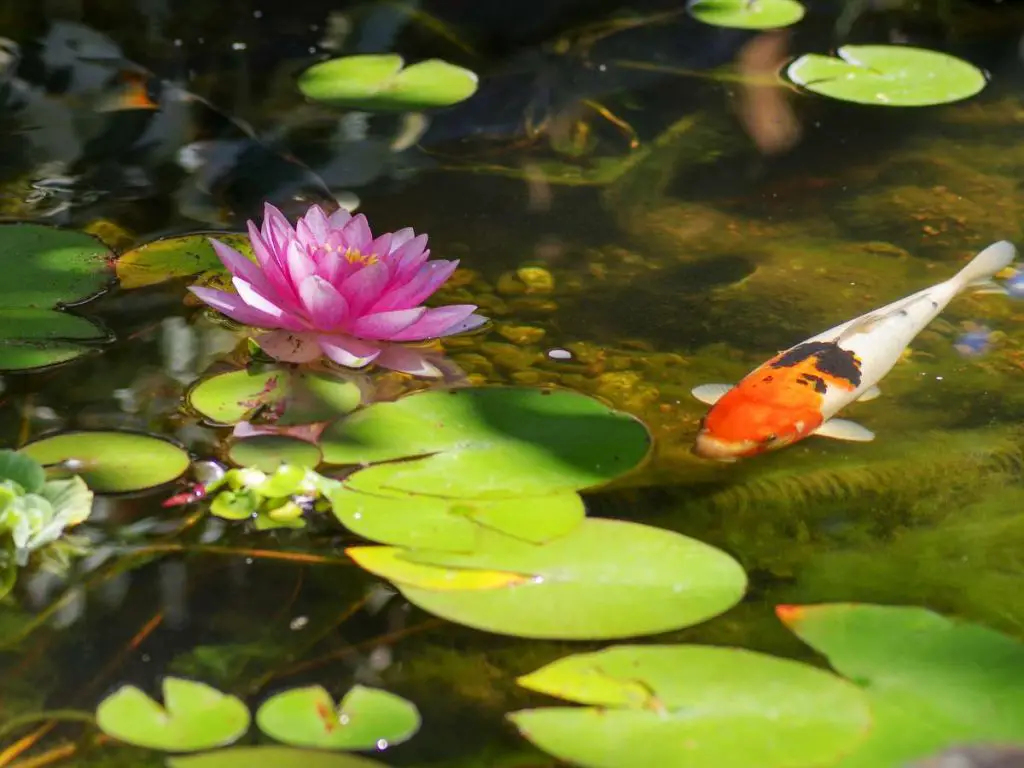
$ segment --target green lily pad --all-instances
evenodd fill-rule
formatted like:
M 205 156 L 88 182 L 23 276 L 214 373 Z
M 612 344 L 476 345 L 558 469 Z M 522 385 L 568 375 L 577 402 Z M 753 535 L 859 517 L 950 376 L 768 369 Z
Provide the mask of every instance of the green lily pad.
M 483 387 L 413 393 L 394 402 L 375 403 L 327 427 L 320 439 L 326 464 L 352 464 L 382 462 L 400 458 L 423 457 L 408 461 L 379 464 L 360 471 L 352 481 L 360 490 L 402 491 L 448 497 L 487 498 L 538 496 L 577 490 L 605 483 L 631 470 L 644 460 L 651 444 L 647 427 L 630 415 L 613 410 L 594 399 L 571 391 L 512 387 Z
M 829 765 L 863 741 L 872 723 L 866 698 L 856 686 L 836 676 L 807 665 L 739 649 L 680 645 L 676 646 L 624 646 L 566 657 L 517 680 L 522 686 L 594 707 L 547 707 L 514 712 L 507 715 L 524 736 L 540 748 L 569 763 L 596 768 L 618 768 L 622 766 L 714 766 L 718 768 L 748 768 L 754 755 L 758 768 L 806 768 Z
M 726 611 L 740 600 L 746 588 L 746 575 L 737 562 L 720 550 L 673 532 L 629 522 L 587 518 L 570 533 L 539 546 L 486 529 L 479 531 L 476 548 L 471 553 L 368 547 L 347 550 L 359 565 L 390 581 L 415 605 L 440 617 L 482 630 L 523 637 L 569 639 L 606 639 L 645 635 L 691 626 Z M 461 574 L 521 574 L 520 579 L 494 579 L 495 588 L 445 587 Z M 390 557 L 366 558 L 381 551 Z
M 396 54 L 371 54 L 343 57 L 315 64 L 301 74 L 298 79 L 298 88 L 306 97 L 333 105 L 368 110 L 388 110 L 413 111 L 453 105 L 472 96 L 478 88 L 478 78 L 474 72 L 437 59 L 426 60 L 404 68 L 402 57 Z
M 468 551 L 476 546 L 478 529 L 485 526 L 533 543 L 542 543 L 569 533 L 585 518 L 585 506 L 577 493 L 569 492 L 545 496 L 490 500 L 447 498 L 399 492 L 386 493 L 364 492 L 347 485 L 330 494 L 332 509 L 340 522 L 351 531 L 365 538 L 381 543 L 405 547 Z
M 0 339 L 21 340 L 53 340 L 102 341 L 110 339 L 110 333 L 91 319 L 56 310 L 16 307 L 0 309 Z
M 82 477 L 93 491 L 100 493 L 116 493 L 140 491 L 171 482 L 185 473 L 191 463 L 187 451 L 170 441 L 148 434 L 123 431 L 82 430 L 65 432 L 39 439 L 24 446 L 22 452 L 44 465 L 59 465 Z
M 229 448 L 228 459 L 237 466 L 257 468 L 265 472 L 271 472 L 284 464 L 313 468 L 321 462 L 321 450 L 314 444 L 298 438 L 281 435 L 258 435 L 234 441 Z
M 168 758 L 167 765 L 171 768 L 387 768 L 384 764 L 357 755 L 337 754 L 271 746 L 259 746 L 257 747 L 237 747 L 196 755 Z
M 806 54 L 793 61 L 786 70 L 787 77 L 795 84 L 809 91 L 835 99 L 863 104 L 902 107 L 939 105 L 966 99 L 980 92 L 988 84 L 985 73 L 967 62 L 945 53 L 906 46 L 876 45 L 848 45 L 837 49 L 838 58 L 814 54 Z
M 401 697 L 382 690 L 356 685 L 344 697 L 338 707 L 328 692 L 322 686 L 311 686 L 293 689 L 276 695 L 265 702 L 257 712 L 256 721 L 262 731 L 273 738 L 290 745 L 324 749 L 383 749 L 408 740 L 420 728 L 420 717 L 415 705 Z
M 796 23 L 802 19 L 806 12 L 805 7 L 795 0 L 692 0 L 687 5 L 689 14 L 699 21 L 712 26 L 747 29 L 770 29 L 786 27 Z
M 250 724 L 250 713 L 245 704 L 236 697 L 227 695 L 205 684 L 167 676 L 163 682 L 163 707 L 135 686 L 125 685 L 102 701 L 96 711 L 97 725 L 107 734 L 121 741 L 141 747 L 178 752 L 203 750 L 230 744 L 246 733 Z
M 87 355 L 97 353 L 96 349 L 73 343 L 42 341 L 0 340 L 0 372 L 25 373 L 43 370 L 74 361 Z
M 354 382 L 321 374 L 278 368 L 253 373 L 246 369 L 217 374 L 201 380 L 190 389 L 186 396 L 189 405 L 213 424 L 230 425 L 245 420 L 255 420 L 272 412 L 274 416 L 272 423 L 281 426 L 301 425 L 334 419 L 357 408 L 362 398 L 361 389 Z
M 196 275 L 212 270 L 225 271 L 223 265 L 210 243 L 211 236 L 256 261 L 247 234 L 213 231 L 159 239 L 142 245 L 122 254 L 115 263 L 116 274 L 121 288 L 134 289 L 158 284 L 169 280 Z
M 109 261 L 113 257 L 107 247 L 94 237 L 82 233 L 29 223 L 0 224 L 0 251 L 4 254 L 5 278 L 0 288 L 0 305 L 6 309 L 21 308 L 44 309 L 81 303 L 97 295 L 109 286 L 113 276 Z
M 1024 739 L 1024 643 L 981 626 L 953 621 L 922 608 L 839 604 L 814 606 L 780 606 L 777 612 L 785 624 L 800 638 L 825 656 L 836 670 L 865 688 L 876 723 L 865 745 L 835 765 L 845 768 L 874 768 L 881 765 L 898 765 L 959 744 L 1019 742 Z
M 42 491 L 46 478 L 45 471 L 40 463 L 25 454 L 10 450 L 1 450 L 0 455 L 0 480 L 10 480 L 18 484 L 27 493 L 38 493 Z

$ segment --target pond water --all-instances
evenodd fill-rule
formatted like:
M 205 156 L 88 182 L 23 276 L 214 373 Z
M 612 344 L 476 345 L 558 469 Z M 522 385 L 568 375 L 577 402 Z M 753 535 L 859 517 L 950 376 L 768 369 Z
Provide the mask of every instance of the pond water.
M 1013 4 L 813 2 L 799 25 L 775 32 L 744 31 L 700 24 L 673 2 L 389 3 L 175 4 L 144 0 L 0 3 L 0 138 L 0 217 L 90 233 L 119 254 L 162 237 L 214 230 L 238 232 L 271 201 L 293 220 L 311 205 L 358 207 L 377 234 L 409 227 L 429 234 L 433 257 L 462 260 L 434 303 L 473 303 L 492 321 L 480 332 L 445 339 L 441 382 L 375 368 L 360 378 L 367 401 L 390 401 L 419 389 L 490 385 L 567 388 L 646 424 L 654 445 L 640 466 L 597 488 L 579 483 L 588 515 L 656 526 L 716 547 L 739 562 L 750 580 L 743 597 L 669 632 L 618 634 L 628 642 L 723 644 L 823 664 L 776 618 L 777 604 L 857 602 L 918 606 L 1023 635 L 1024 502 L 1024 306 L 1014 294 L 964 293 L 922 332 L 881 385 L 882 397 L 843 411 L 877 435 L 869 444 L 814 438 L 732 465 L 705 461 L 690 451 L 706 407 L 689 394 L 699 384 L 736 381 L 780 349 L 951 276 L 976 253 L 999 239 L 1024 244 L 1024 11 Z M 412 605 L 344 553 L 367 542 L 321 514 L 304 529 L 257 527 L 209 515 L 208 502 L 164 507 L 194 476 L 138 493 L 97 495 L 92 517 L 76 529 L 88 550 L 49 571 L 32 560 L 0 607 L 0 725 L 52 710 L 87 713 L 123 683 L 154 693 L 165 674 L 200 680 L 252 703 L 298 685 L 321 684 L 337 697 L 359 682 L 415 701 L 423 722 L 415 738 L 373 756 L 392 766 L 556 766 L 507 722 L 506 712 L 552 702 L 515 681 L 556 658 L 610 645 L 605 637 L 522 638 L 447 621 Z M 129 430 L 172 439 L 202 467 L 224 458 L 232 426 L 212 426 L 183 402 L 195 382 L 246 363 L 245 340 L 186 291 L 194 276 L 170 279 L 139 287 L 116 286 L 74 312 L 99 319 L 114 340 L 65 366 L 5 376 L 0 422 L 5 447 L 16 448 L 57 430 Z M 982 93 L 950 105 L 904 109 L 848 103 L 769 82 L 784 61 L 807 52 L 827 54 L 843 43 L 909 44 L 955 54 L 988 73 Z M 419 114 L 357 112 L 307 102 L 296 87 L 296 74 L 326 56 L 392 51 L 412 61 L 437 56 L 480 74 L 478 93 L 460 105 Z M 0 765 L 164 765 L 162 753 L 123 746 L 60 712 L 3 730 Z

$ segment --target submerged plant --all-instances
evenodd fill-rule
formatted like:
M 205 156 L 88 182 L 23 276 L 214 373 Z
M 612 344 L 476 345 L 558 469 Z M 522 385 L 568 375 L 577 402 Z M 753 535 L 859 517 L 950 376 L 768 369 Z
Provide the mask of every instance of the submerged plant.
M 439 373 L 421 354 L 401 343 L 425 341 L 466 331 L 482 325 L 486 319 L 475 314 L 476 305 L 462 304 L 429 309 L 421 305 L 454 273 L 459 261 L 428 260 L 427 237 L 408 228 L 374 238 L 363 214 L 354 217 L 342 209 L 328 216 L 316 205 L 293 227 L 279 210 L 267 203 L 261 231 L 250 221 L 249 234 L 257 263 L 217 240 L 212 241 L 218 256 L 231 273 L 237 294 L 195 285 L 190 290 L 205 303 L 238 322 L 267 330 L 255 338 L 262 350 L 282 362 L 310 362 L 324 356 L 341 365 L 359 369 L 371 363 L 408 373 L 435 376 Z

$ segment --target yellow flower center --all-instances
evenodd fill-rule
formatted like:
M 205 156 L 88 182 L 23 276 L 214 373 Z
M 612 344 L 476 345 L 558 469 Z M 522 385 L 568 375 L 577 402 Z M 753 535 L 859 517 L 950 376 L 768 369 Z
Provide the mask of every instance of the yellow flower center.
M 357 250 L 351 248 L 347 248 L 342 256 L 350 263 L 356 264 L 357 263 L 366 266 L 374 264 L 379 260 L 377 256 L 373 254 L 365 255 Z

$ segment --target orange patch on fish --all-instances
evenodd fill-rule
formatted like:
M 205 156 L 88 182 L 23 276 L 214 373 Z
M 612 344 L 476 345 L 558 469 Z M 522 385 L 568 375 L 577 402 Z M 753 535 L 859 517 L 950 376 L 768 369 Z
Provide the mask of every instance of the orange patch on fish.
M 805 614 L 805 608 L 802 606 L 788 605 L 776 605 L 775 612 L 780 621 L 788 626 L 799 621 Z

